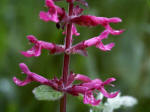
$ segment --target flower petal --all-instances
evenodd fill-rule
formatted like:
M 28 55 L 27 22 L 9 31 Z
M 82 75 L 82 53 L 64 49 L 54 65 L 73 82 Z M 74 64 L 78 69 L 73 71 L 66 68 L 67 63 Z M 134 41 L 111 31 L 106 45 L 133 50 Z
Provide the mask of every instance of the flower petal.
M 46 22 L 51 21 L 51 17 L 49 13 L 47 12 L 45 12 L 41 11 L 39 15 L 41 20 L 42 20 Z
M 22 81 L 15 77 L 13 77 L 13 80 L 16 85 L 20 86 L 24 86 L 30 83 L 31 81 L 32 83 L 32 79 L 29 78 L 31 77 L 27 77 L 24 81 Z
M 84 83 L 81 85 L 87 87 L 92 90 L 97 89 L 98 89 L 102 86 L 103 82 L 99 79 L 96 79 L 92 80 L 90 82 Z
M 117 23 L 122 22 L 122 19 L 121 19 L 117 17 L 111 17 L 113 18 L 109 18 L 109 22 L 112 23 Z
M 96 47 L 103 51 L 109 51 L 116 45 L 114 43 L 110 43 L 105 45 L 101 42 L 97 45 L 96 46 Z
M 103 82 L 103 85 L 107 85 L 111 83 L 112 82 L 116 81 L 116 79 L 114 78 L 110 78 Z
M 47 22 L 50 21 L 54 21 L 52 22 L 58 23 L 59 21 L 59 17 L 62 16 L 61 18 L 62 18 L 65 12 L 64 11 L 64 10 L 56 5 L 55 4 L 53 0 L 46 0 L 45 3 L 46 1 L 46 5 L 49 9 L 48 12 L 45 12 L 41 11 L 39 15 L 41 17 L 39 18 Z
M 28 74 L 30 73 L 30 71 L 26 64 L 22 63 L 19 64 L 21 70 L 22 70 L 23 73 Z
M 87 82 L 91 82 L 91 79 L 88 77 L 84 75 L 78 74 L 77 74 L 75 78 L 75 80 L 79 80 L 85 82 L 83 83 Z
M 110 34 L 115 35 L 119 35 L 125 31 L 123 30 L 115 30 L 111 28 L 109 24 L 105 25 L 104 26 Z
M 45 2 L 47 7 L 52 8 L 50 7 L 55 7 L 55 5 L 53 1 L 54 0 L 46 0 Z
M 117 96 L 120 91 L 118 91 L 114 93 L 109 93 L 103 88 L 105 87 L 103 87 L 99 89 L 102 94 L 106 97 L 109 98 L 113 98 Z
M 35 45 L 29 50 L 25 52 L 24 51 L 20 53 L 26 57 L 30 57 L 35 56 L 36 57 L 40 56 L 42 47 L 40 44 L 36 44 L 38 45 Z
M 33 35 L 28 35 L 27 38 L 30 42 L 35 44 L 36 43 L 38 42 L 37 38 Z
M 79 36 L 81 34 L 79 33 L 78 33 L 75 25 L 73 23 L 72 28 L 72 35 Z
M 79 94 L 83 94 L 90 89 L 87 87 L 82 86 L 78 85 L 73 85 L 72 87 L 68 88 L 67 87 L 65 91 L 73 95 L 78 96 Z
M 87 91 L 89 92 L 85 92 L 83 101 L 85 105 L 86 104 L 90 104 L 94 106 L 98 105 L 99 104 L 101 100 L 97 100 L 95 99 L 93 94 L 92 91 Z

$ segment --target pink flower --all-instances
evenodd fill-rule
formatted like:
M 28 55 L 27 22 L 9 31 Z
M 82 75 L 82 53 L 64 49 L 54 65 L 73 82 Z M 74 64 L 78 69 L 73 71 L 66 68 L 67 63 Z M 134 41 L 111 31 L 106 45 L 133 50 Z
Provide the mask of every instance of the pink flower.
M 109 24 L 108 24 L 104 26 L 110 34 L 115 35 L 119 35 L 123 33 L 125 31 L 123 30 L 115 30 L 111 28 Z
M 30 71 L 28 68 L 24 63 L 20 63 L 19 65 L 22 71 L 22 73 L 27 74 L 27 76 L 25 80 L 23 81 L 21 81 L 15 77 L 14 76 L 13 80 L 18 86 L 24 86 L 28 84 L 33 81 L 40 82 L 41 84 L 45 84 L 49 82 L 49 81 L 45 78 Z
M 88 15 L 82 15 L 78 17 L 75 17 L 72 19 L 72 23 L 73 22 L 82 26 L 95 26 L 100 25 L 105 26 L 107 24 L 112 23 L 116 23 L 121 22 L 123 21 L 119 18 L 115 17 L 113 18 L 99 17 Z
M 102 101 L 100 99 L 98 100 L 95 99 L 93 94 L 92 91 L 87 91 L 89 92 L 85 92 L 84 97 L 84 104 L 90 104 L 94 106 L 100 105 L 98 104 Z
M 32 35 L 28 35 L 30 36 L 27 36 L 27 38 L 31 43 L 35 44 L 32 48 L 25 52 L 22 52 L 20 53 L 26 57 L 30 57 L 35 56 L 35 57 L 40 56 L 42 48 L 43 49 L 47 49 L 48 50 L 53 54 L 60 53 L 64 52 L 64 47 L 60 45 L 57 45 L 53 43 L 50 43 L 42 41 L 35 39 L 37 38 Z
M 87 56 L 87 53 L 85 49 L 88 47 L 95 46 L 101 50 L 104 51 L 109 51 L 113 48 L 115 44 L 114 43 L 110 43 L 105 45 L 102 43 L 102 40 L 107 38 L 110 32 L 107 30 L 106 30 L 102 32 L 99 36 L 95 37 L 92 38 L 81 42 L 73 46 L 69 49 L 66 50 L 66 51 L 68 54 L 71 53 L 75 54 L 76 53 L 80 54 L 84 56 Z
M 61 86 L 56 83 L 58 83 L 58 79 L 56 78 L 52 79 L 54 80 L 49 80 L 40 75 L 37 74 L 32 72 L 28 69 L 27 65 L 23 63 L 20 63 L 19 65 L 22 71 L 22 73 L 27 75 L 26 79 L 23 81 L 19 80 L 18 78 L 14 77 L 13 78 L 14 83 L 19 86 L 24 86 L 34 81 L 39 82 L 41 84 L 47 85 L 55 89 L 59 87 L 57 86 Z
M 59 17 L 63 16 L 65 12 L 64 11 L 63 9 L 55 5 L 54 1 L 52 0 L 46 0 L 46 6 L 50 9 L 48 10 L 50 11 L 46 12 L 41 11 L 39 15 L 41 17 L 39 18 L 47 22 L 48 21 L 52 21 L 58 23 L 60 21 L 59 18 Z
M 114 93 L 108 93 L 104 88 L 105 85 L 107 85 L 116 80 L 115 78 L 110 78 L 105 81 L 104 82 L 99 79 L 96 79 L 92 80 L 86 76 L 79 74 L 77 74 L 75 78 L 75 80 L 79 80 L 83 82 L 80 83 L 82 84 L 74 85 L 71 87 L 67 89 L 67 93 L 68 92 L 73 95 L 77 95 L 82 94 L 84 97 L 83 102 L 86 104 L 90 104 L 94 106 L 98 105 L 100 103 L 101 99 L 96 100 L 93 95 L 93 94 L 97 92 L 94 90 L 97 90 L 101 92 L 104 96 L 108 98 L 112 98 L 116 97 L 119 92 L 120 91 L 118 91 Z
M 107 32 L 108 31 L 113 35 L 118 35 L 122 33 L 124 31 L 122 30 L 115 30 L 111 28 L 109 24 L 111 23 L 115 23 L 122 22 L 122 20 L 121 19 L 116 17 L 110 18 L 103 17 L 99 17 L 88 15 L 84 15 L 80 16 L 72 18 L 72 20 L 71 21 L 76 24 L 83 26 L 94 26 L 101 25 L 106 28 Z
M 76 74 L 75 80 L 79 80 L 85 82 L 83 83 L 89 82 L 92 80 L 87 76 L 79 74 L 77 76 Z

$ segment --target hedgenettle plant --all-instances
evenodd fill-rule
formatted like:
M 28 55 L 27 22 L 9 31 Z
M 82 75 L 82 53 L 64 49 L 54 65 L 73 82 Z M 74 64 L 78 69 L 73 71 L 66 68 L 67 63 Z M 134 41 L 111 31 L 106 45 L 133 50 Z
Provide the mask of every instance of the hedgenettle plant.
M 36 57 L 40 56 L 42 48 L 48 50 L 52 54 L 64 53 L 64 57 L 63 70 L 62 75 L 60 79 L 56 77 L 50 80 L 45 78 L 42 76 L 30 71 L 26 64 L 22 63 L 19 64 L 20 67 L 23 73 L 27 75 L 26 79 L 23 82 L 15 77 L 14 76 L 13 81 L 19 86 L 24 86 L 28 84 L 33 81 L 39 82 L 42 85 L 34 89 L 33 92 L 35 96 L 38 100 L 55 100 L 60 99 L 60 112 L 66 112 L 66 102 L 67 102 L 66 98 L 67 94 L 72 94 L 70 95 L 77 96 L 82 95 L 83 97 L 83 103 L 85 104 L 89 104 L 93 106 L 98 106 L 102 99 L 98 99 L 94 98 L 95 94 L 101 93 L 107 98 L 113 98 L 117 96 L 119 92 L 119 91 L 114 92 L 110 93 L 107 92 L 104 87 L 105 85 L 109 85 L 114 86 L 112 82 L 116 80 L 115 78 L 108 78 L 107 80 L 103 81 L 100 79 L 95 79 L 93 80 L 86 76 L 87 75 L 77 74 L 69 70 L 70 56 L 73 54 L 79 54 L 85 56 L 87 56 L 87 52 L 86 48 L 93 46 L 103 51 L 109 51 L 114 47 L 114 43 L 110 43 L 105 45 L 103 44 L 102 40 L 108 38 L 109 34 L 114 35 L 119 35 L 124 31 L 122 30 L 115 30 L 111 28 L 110 23 L 118 23 L 122 21 L 120 18 L 116 17 L 109 18 L 103 17 L 98 17 L 90 15 L 82 15 L 83 9 L 83 8 L 79 7 L 82 5 L 86 7 L 88 7 L 88 3 L 84 0 L 45 0 L 45 3 L 48 9 L 48 11 L 47 12 L 41 11 L 39 15 L 42 20 L 46 22 L 50 21 L 55 22 L 58 29 L 60 28 L 63 29 L 63 33 L 65 38 L 64 45 L 58 45 L 54 43 L 47 42 L 39 40 L 34 36 L 32 35 L 26 36 L 29 41 L 29 42 L 35 44 L 32 48 L 25 52 L 20 53 L 26 57 Z M 105 28 L 105 30 L 99 35 L 95 37 L 85 40 L 74 45 L 73 42 L 73 36 L 78 36 L 81 34 L 76 30 L 76 25 L 91 27 L 97 26 L 99 25 Z M 64 1 L 68 3 L 68 11 L 56 5 L 55 2 L 61 2 L 59 1 Z M 77 80 L 81 82 L 77 84 L 73 83 Z

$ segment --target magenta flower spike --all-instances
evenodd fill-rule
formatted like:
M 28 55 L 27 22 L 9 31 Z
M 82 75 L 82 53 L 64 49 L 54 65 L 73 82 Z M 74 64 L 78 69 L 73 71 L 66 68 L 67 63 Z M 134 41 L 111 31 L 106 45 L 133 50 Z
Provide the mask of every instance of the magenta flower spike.
M 42 41 L 43 40 L 38 40 L 35 36 L 31 35 L 27 36 L 27 40 L 28 39 L 30 43 L 34 44 L 32 48 L 26 51 L 22 51 L 21 54 L 28 58 L 31 57 L 37 57 L 41 55 L 43 49 L 49 50 L 48 51 L 52 54 L 57 54 L 62 53 L 64 54 L 63 69 L 62 75 L 60 79 L 56 77 L 52 79 L 48 79 L 42 76 L 30 71 L 26 64 L 22 63 L 19 64 L 20 67 L 23 74 L 26 74 L 26 79 L 22 81 L 15 77 L 13 79 L 14 83 L 19 86 L 24 86 L 32 82 L 37 82 L 41 84 L 42 85 L 46 85 L 52 88 L 57 91 L 64 93 L 63 97 L 60 100 L 60 112 L 66 112 L 66 95 L 69 94 L 76 96 L 82 95 L 83 97 L 83 103 L 86 104 L 90 104 L 93 106 L 98 106 L 101 101 L 101 99 L 96 99 L 94 95 L 100 92 L 107 98 L 113 98 L 117 96 L 119 92 L 119 91 L 109 93 L 105 88 L 105 85 L 109 85 L 113 87 L 115 86 L 111 83 L 115 81 L 117 79 L 113 78 L 108 78 L 107 80 L 103 81 L 102 80 L 97 78 L 93 80 L 88 77 L 85 75 L 80 74 L 76 74 L 72 72 L 70 72 L 69 68 L 70 58 L 71 54 L 80 54 L 84 56 L 87 56 L 87 50 L 86 48 L 93 46 L 103 51 L 110 51 L 114 47 L 115 43 L 112 42 L 107 44 L 103 44 L 103 40 L 108 38 L 109 35 L 119 35 L 125 30 L 117 30 L 113 29 L 110 25 L 110 23 L 114 23 L 115 24 L 123 21 L 120 18 L 116 17 L 109 18 L 105 17 L 98 17 L 90 15 L 82 15 L 82 13 L 84 9 L 80 8 L 80 4 L 85 6 L 88 7 L 88 3 L 84 0 L 45 0 L 45 4 L 48 9 L 48 11 L 47 12 L 41 11 L 39 15 L 42 20 L 46 22 L 50 22 L 51 21 L 55 23 L 58 29 L 61 28 L 65 37 L 64 45 L 59 45 L 54 43 Z M 100 26 L 104 27 L 104 31 L 101 32 L 98 36 L 90 38 L 91 39 L 84 40 L 76 44 L 73 43 L 73 36 L 80 36 L 80 34 L 77 30 L 76 25 L 89 27 Z M 62 7 L 57 6 L 55 2 L 59 2 L 60 1 L 64 1 L 68 3 L 68 11 L 67 11 Z M 75 84 L 74 85 L 74 81 L 77 81 L 78 79 L 79 83 Z M 76 5 L 74 4 L 76 1 Z

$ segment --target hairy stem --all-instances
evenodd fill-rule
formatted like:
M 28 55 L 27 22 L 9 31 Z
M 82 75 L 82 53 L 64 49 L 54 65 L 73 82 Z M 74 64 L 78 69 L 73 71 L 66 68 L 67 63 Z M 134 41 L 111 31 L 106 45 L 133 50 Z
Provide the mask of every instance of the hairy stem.
M 66 86 L 67 81 L 69 73 L 69 67 L 70 59 L 70 55 L 69 55 L 65 53 L 64 52 L 64 57 L 63 72 L 63 77 L 62 75 L 63 79 L 64 86 Z M 72 23 L 68 23 L 67 26 L 67 32 L 65 40 L 65 49 L 67 49 L 71 47 L 72 45 L 72 32 L 71 31 L 72 27 Z M 66 92 L 62 98 L 61 97 L 60 104 L 60 112 L 66 112 L 66 96 L 67 98 Z M 73 3 L 69 3 L 69 16 L 72 16 L 73 10 Z

